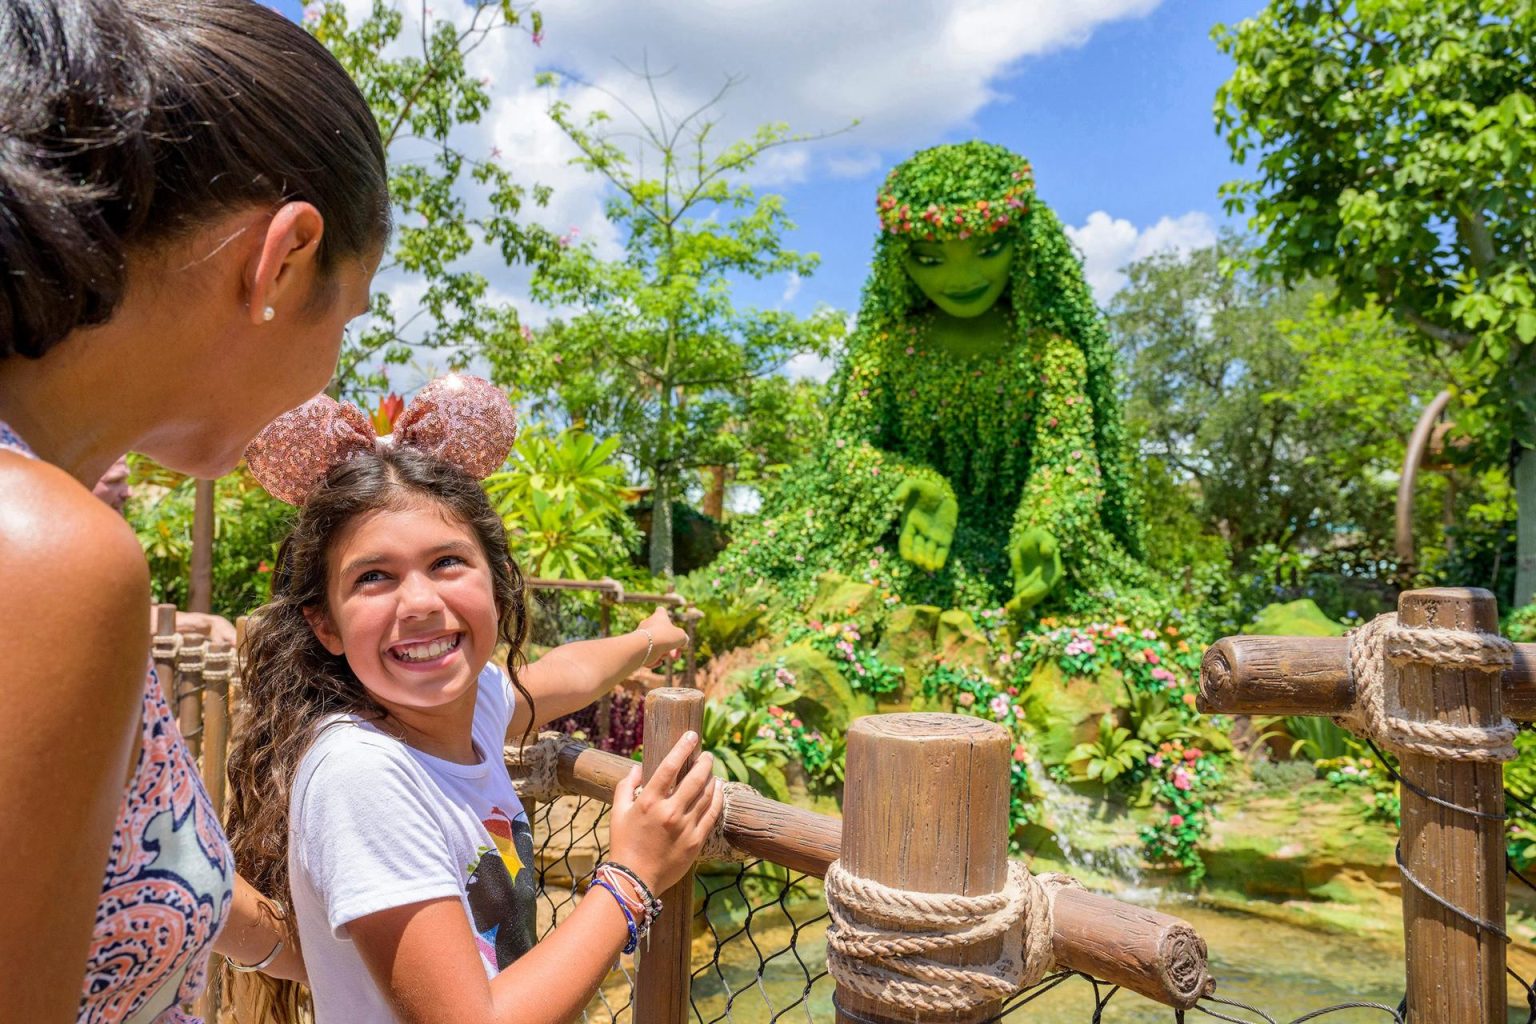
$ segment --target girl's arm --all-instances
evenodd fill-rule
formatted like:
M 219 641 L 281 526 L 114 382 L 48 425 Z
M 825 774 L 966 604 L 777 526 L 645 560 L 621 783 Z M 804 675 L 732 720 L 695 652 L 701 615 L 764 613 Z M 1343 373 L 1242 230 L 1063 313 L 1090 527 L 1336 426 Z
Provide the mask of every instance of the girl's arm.
M 591 704 L 637 670 L 660 664 L 687 642 L 686 632 L 673 624 L 665 609 L 657 608 L 634 632 L 614 637 L 568 643 L 551 650 L 521 671 L 518 678 L 533 699 L 531 709 L 526 701 L 517 702 L 507 733 L 508 742 L 518 742 L 528 729 L 532 715 L 538 715 L 534 727 L 563 718 Z M 649 630 L 655 642 L 649 644 L 644 630 Z
M 275 978 L 303 982 L 307 981 L 303 960 L 293 939 L 291 918 L 280 912 L 274 902 L 263 896 L 242 877 L 237 876 L 228 920 L 214 944 L 214 951 L 239 965 L 246 966 L 262 962 L 281 940 L 283 946 L 277 957 L 262 972 Z
M 0 750 L 0 866 L 0 986 L 6 1019 L 50 1024 L 75 1021 L 79 1008 L 84 973 L 113 830 L 127 782 L 144 699 L 150 640 L 143 621 L 150 599 L 147 567 L 135 537 L 123 519 L 59 469 L 9 456 L 0 459 L 0 560 L 5 585 L 0 586 L 0 665 L 0 710 L 7 732 Z
M 628 936 L 627 923 L 615 900 L 603 889 L 593 889 L 566 920 L 495 978 L 487 980 L 467 916 L 457 898 L 434 899 L 371 914 L 348 923 L 348 933 L 374 978 L 404 1024 L 562 1024 L 577 1019 L 613 965 Z M 692 866 L 723 805 L 723 789 L 712 777 L 712 757 L 703 754 L 685 775 L 680 771 L 699 741 L 691 732 L 670 751 L 649 783 L 637 794 L 642 771 L 638 765 L 616 788 L 610 820 L 613 859 L 633 869 L 657 893 L 669 888 Z

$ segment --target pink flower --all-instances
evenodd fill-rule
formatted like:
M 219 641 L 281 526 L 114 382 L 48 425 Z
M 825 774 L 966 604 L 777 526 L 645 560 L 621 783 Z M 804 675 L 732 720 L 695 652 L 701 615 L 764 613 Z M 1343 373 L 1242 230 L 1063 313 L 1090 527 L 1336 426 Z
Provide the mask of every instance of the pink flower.
M 1012 756 L 1015 761 L 1021 763 L 1027 762 L 1029 755 L 1027 748 L 1022 743 L 1014 747 Z
M 1202 756 L 1202 752 L 1199 748 L 1191 747 L 1184 752 L 1184 757 L 1186 761 L 1191 762 L 1197 760 Z
M 1174 770 L 1173 779 L 1173 783 L 1176 789 L 1182 791 L 1186 791 L 1190 789 L 1192 785 L 1192 781 L 1190 777 L 1181 767 Z
M 1181 827 L 1184 824 L 1185 820 L 1183 816 L 1175 813 L 1170 816 L 1169 821 L 1169 826 L 1173 828 Z
M 1148 650 L 1144 652 L 1145 654 L 1146 663 L 1155 665 L 1160 663 L 1160 656 L 1154 651 Z
M 999 695 L 992 698 L 989 702 L 989 709 L 995 718 L 1001 719 L 1007 717 L 1010 710 L 1010 706 L 1006 697 Z
M 1164 762 L 1163 758 L 1157 754 L 1153 754 L 1148 760 L 1149 765 L 1154 768 L 1160 768 L 1163 766 Z
M 792 718 L 789 724 L 793 727 L 798 728 L 802 726 L 802 721 L 798 718 Z
M 967 691 L 963 691 L 957 696 L 957 701 L 961 706 L 968 707 L 972 706 L 975 701 L 975 695 Z

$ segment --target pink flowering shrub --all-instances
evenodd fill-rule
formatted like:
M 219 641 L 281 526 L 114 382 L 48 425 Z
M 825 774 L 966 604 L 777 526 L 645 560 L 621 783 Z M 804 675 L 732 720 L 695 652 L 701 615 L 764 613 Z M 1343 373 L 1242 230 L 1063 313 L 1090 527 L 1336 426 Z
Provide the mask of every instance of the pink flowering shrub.
M 1207 801 L 1211 791 L 1222 782 L 1222 773 L 1217 757 L 1202 749 L 1175 739 L 1161 744 L 1145 761 L 1157 808 L 1166 811 L 1166 817 L 1139 830 L 1145 856 L 1152 861 L 1178 864 L 1187 870 L 1190 883 L 1195 884 L 1205 875 L 1205 866 L 1198 847 L 1208 832 Z
M 901 669 L 884 661 L 877 656 L 865 633 L 856 622 L 824 623 L 814 620 L 803 626 L 794 626 L 789 629 L 787 639 L 790 643 L 804 641 L 830 658 L 842 668 L 844 677 L 855 692 L 862 692 L 879 697 L 897 693 L 903 685 L 904 677 Z

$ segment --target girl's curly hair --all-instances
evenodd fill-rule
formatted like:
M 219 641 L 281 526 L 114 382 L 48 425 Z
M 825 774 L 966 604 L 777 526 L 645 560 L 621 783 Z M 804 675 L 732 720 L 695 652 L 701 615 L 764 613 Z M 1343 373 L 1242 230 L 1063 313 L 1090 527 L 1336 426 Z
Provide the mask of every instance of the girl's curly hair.
M 361 514 L 429 502 L 471 530 L 481 546 L 491 571 L 500 642 L 508 646 L 508 672 L 522 700 L 533 701 L 519 680 L 517 667 L 528 631 L 525 579 L 508 555 L 506 531 L 477 481 L 452 465 L 409 449 L 386 448 L 335 467 L 302 507 L 293 530 L 280 547 L 273 575 L 271 601 L 250 616 L 245 639 L 241 724 L 228 766 L 230 797 L 227 829 L 239 873 L 265 896 L 293 905 L 288 871 L 289 803 L 294 776 L 321 723 L 329 716 L 350 713 L 371 721 L 388 717 L 351 670 L 344 655 L 331 655 L 318 641 L 303 610 L 325 607 L 331 544 L 345 526 Z M 311 1011 L 307 992 L 296 983 L 225 971 L 225 991 L 233 993 L 237 1020 L 296 1024 Z

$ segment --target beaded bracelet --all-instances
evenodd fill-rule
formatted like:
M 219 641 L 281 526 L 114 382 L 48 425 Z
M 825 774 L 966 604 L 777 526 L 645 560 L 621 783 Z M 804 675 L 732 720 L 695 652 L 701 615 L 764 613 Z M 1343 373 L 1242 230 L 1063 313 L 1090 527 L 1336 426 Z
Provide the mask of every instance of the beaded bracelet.
M 620 874 L 634 885 L 637 893 L 641 895 L 646 906 L 647 923 L 655 920 L 662 912 L 663 904 L 635 871 L 615 861 L 610 860 L 600 863 L 595 871 L 607 869 Z
M 640 934 L 633 916 L 625 899 L 612 884 L 605 880 L 595 878 L 589 883 L 588 892 L 594 886 L 600 887 L 608 891 L 616 901 L 626 921 L 629 939 L 621 951 L 625 954 L 633 954 L 638 947 Z

